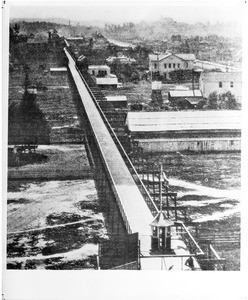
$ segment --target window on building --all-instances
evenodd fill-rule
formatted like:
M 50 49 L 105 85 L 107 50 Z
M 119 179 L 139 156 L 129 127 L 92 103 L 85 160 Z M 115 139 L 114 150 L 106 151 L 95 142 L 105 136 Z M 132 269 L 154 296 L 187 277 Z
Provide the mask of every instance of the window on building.
M 157 236 L 158 232 L 157 231 L 157 227 L 153 227 L 153 236 Z
M 188 63 L 186 63 L 186 68 L 188 68 Z
M 173 68 L 177 67 L 176 66 L 175 62 L 174 64 L 173 62 Z
M 171 68 L 171 63 L 169 63 L 169 68 Z
M 167 64 L 164 64 L 164 68 L 167 68 Z
M 178 63 L 178 68 L 180 68 L 180 63 Z
M 230 87 L 233 88 L 234 84 L 233 86 L 233 82 L 230 82 Z
M 219 82 L 219 88 L 222 88 L 222 82 Z
M 92 74 L 95 75 L 95 71 L 93 70 L 92 69 Z
M 154 64 L 154 68 L 156 69 L 157 68 L 157 64 L 155 62 Z

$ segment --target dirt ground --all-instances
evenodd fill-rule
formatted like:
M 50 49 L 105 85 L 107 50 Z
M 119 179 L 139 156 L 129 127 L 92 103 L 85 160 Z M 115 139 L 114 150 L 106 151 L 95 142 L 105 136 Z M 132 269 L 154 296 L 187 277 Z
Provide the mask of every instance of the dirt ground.
M 240 172 L 241 164 L 241 157 L 240 153 L 185 154 L 181 157 L 161 153 L 159 154 L 151 154 L 146 158 L 154 170 L 159 170 L 161 164 L 163 164 L 163 168 L 168 178 L 171 192 L 177 192 L 178 206 L 186 207 L 188 216 L 190 220 L 199 224 L 199 235 L 207 235 L 211 240 L 220 257 L 227 259 L 226 270 L 235 271 L 240 270 L 240 243 L 233 241 L 233 237 L 237 237 L 241 232 L 240 224 L 241 220 L 240 213 L 241 208 L 240 204 L 241 198 L 241 176 Z M 218 236 L 223 238 L 226 242 L 218 242 Z M 194 232 L 194 228 L 191 228 Z
M 7 225 L 7 269 L 90 269 L 96 267 L 96 256 L 98 249 L 97 244 L 102 240 L 107 238 L 107 233 L 104 220 L 98 200 L 97 194 L 93 180 L 68 180 L 58 181 L 12 181 L 11 187 L 9 187 L 7 207 L 8 212 Z
M 47 160 L 34 164 L 30 164 L 18 167 L 8 167 L 8 180 L 40 179 L 38 180 L 66 179 L 91 178 L 91 169 L 88 160 L 86 151 L 84 145 L 73 145 L 68 144 L 64 145 L 39 145 L 36 152 L 47 156 Z

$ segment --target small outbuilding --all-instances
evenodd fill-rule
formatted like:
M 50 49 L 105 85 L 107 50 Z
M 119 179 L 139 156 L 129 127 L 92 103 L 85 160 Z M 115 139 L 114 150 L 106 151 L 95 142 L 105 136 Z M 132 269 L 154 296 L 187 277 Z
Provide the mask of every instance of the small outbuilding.
M 177 105 L 181 103 L 180 102 L 184 101 L 184 103 L 188 102 L 193 109 L 197 104 L 200 101 L 204 99 L 200 90 L 173 90 L 168 92 L 168 99 L 170 102 L 172 106 L 179 106 Z
M 104 110 L 106 109 L 111 110 L 115 109 L 120 110 L 127 109 L 127 97 L 125 96 L 106 96 L 104 101 L 100 101 L 98 102 L 102 109 Z
M 127 97 L 125 96 L 120 96 L 116 95 L 118 96 L 107 96 L 105 97 L 107 102 L 111 105 L 115 107 L 116 108 L 127 108 Z
M 112 87 L 117 88 L 118 84 L 118 80 L 117 77 L 96 77 L 96 84 L 100 87 L 104 88 L 105 87 Z
M 50 71 L 51 75 L 63 74 L 67 72 L 67 68 L 65 67 L 52 67 L 54 68 L 50 68 Z
M 106 65 L 89 65 L 88 68 L 88 72 L 89 74 L 97 77 L 97 76 L 102 77 L 110 76 L 110 67 Z

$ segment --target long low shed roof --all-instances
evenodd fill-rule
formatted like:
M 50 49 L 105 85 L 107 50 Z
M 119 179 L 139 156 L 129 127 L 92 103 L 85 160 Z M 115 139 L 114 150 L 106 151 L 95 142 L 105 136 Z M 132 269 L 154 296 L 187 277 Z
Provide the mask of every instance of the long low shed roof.
M 226 111 L 183 111 L 161 112 L 128 112 L 126 123 L 128 129 L 132 132 L 159 132 L 168 131 L 213 130 L 241 130 L 241 111 L 232 111 L 228 110 Z
M 169 95 L 173 98 L 174 98 L 183 97 L 181 98 L 188 97 L 202 97 L 202 94 L 200 90 L 172 90 L 174 91 L 169 91 Z
M 102 78 L 96 78 L 96 81 L 97 85 L 117 85 L 118 83 L 118 79 L 116 78 L 106 77 L 106 78 L 104 77 Z
M 116 95 L 118 96 L 107 96 L 105 97 L 107 101 L 127 101 L 127 97 L 125 96 L 120 96 Z

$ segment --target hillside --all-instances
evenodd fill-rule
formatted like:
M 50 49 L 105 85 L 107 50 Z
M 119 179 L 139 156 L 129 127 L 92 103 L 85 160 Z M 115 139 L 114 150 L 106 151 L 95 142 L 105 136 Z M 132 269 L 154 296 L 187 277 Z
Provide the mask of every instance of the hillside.
M 126 40 L 141 39 L 141 40 L 146 39 L 150 40 L 170 38 L 173 35 L 181 34 L 180 35 L 188 37 L 193 36 L 200 36 L 217 35 L 232 38 L 241 36 L 241 28 L 234 24 L 230 23 L 222 23 L 218 22 L 214 24 L 210 23 L 200 23 L 190 24 L 183 22 L 177 22 L 171 18 L 161 18 L 160 20 L 153 22 L 141 22 L 137 24 L 131 23 L 125 23 L 122 25 L 106 24 L 104 31 L 105 35 L 110 35 L 113 37 Z
M 47 36 L 48 31 L 52 31 L 52 30 L 56 29 L 59 35 L 62 36 L 66 37 L 75 36 L 87 36 L 101 30 L 98 27 L 92 26 L 76 25 L 75 22 L 74 22 L 69 25 L 69 20 L 58 19 L 56 23 L 56 19 L 52 19 L 48 21 L 41 19 L 33 19 L 35 20 L 29 19 L 26 20 L 22 19 L 14 19 L 10 21 L 10 25 L 12 26 L 17 23 L 20 28 L 20 34 L 23 34 L 28 36 L 32 35 L 36 35 L 37 33 L 41 33 Z
M 204 37 L 210 35 L 215 35 L 232 38 L 241 37 L 242 33 L 242 28 L 236 24 L 230 22 L 228 23 L 224 23 L 218 22 L 214 23 L 206 22 L 208 23 L 199 22 L 192 24 L 184 22 L 178 22 L 171 18 L 167 18 L 161 17 L 159 20 L 152 22 L 143 21 L 135 24 L 131 22 L 121 24 L 110 24 L 107 20 L 103 21 L 97 21 L 87 22 L 83 20 L 79 22 L 66 20 L 67 19 L 12 19 L 11 24 L 18 23 L 24 32 L 27 34 L 40 32 L 42 30 L 46 32 L 51 29 L 57 29 L 62 36 L 80 36 L 86 33 L 98 31 L 105 35 L 122 40 L 131 40 L 135 39 L 142 40 L 146 39 L 151 40 L 166 38 L 179 34 L 186 37 L 195 36 L 200 36 Z
M 65 70 L 64 72 L 52 72 L 50 68 L 57 68 L 66 67 L 67 65 L 63 49 L 64 45 L 63 40 L 54 34 L 51 40 L 48 39 L 48 33 L 45 37 L 44 31 L 52 25 L 44 22 L 39 28 L 37 24 L 31 28 L 37 27 L 33 38 L 29 38 L 26 42 L 23 34 L 14 35 L 10 41 L 9 80 L 9 104 L 11 108 L 18 107 L 23 101 L 26 89 L 35 91 L 35 100 L 50 130 L 49 134 L 42 131 L 40 135 L 40 139 L 41 143 L 80 143 L 83 138 L 82 129 L 78 118 L 78 114 L 76 102 L 76 95 L 74 92 L 69 73 Z M 19 119 L 13 118 L 9 117 L 9 144 L 18 144 L 22 142 L 29 129 L 22 134 L 19 127 Z M 24 27 L 20 27 L 20 32 L 30 32 Z

